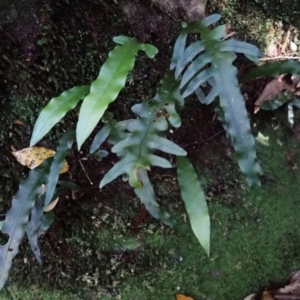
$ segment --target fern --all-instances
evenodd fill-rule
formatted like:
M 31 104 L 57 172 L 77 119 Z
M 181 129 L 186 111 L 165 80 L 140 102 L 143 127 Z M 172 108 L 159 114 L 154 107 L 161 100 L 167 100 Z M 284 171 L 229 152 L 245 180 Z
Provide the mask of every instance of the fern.
M 243 97 L 240 91 L 237 79 L 237 69 L 233 66 L 233 62 L 236 58 L 234 52 L 257 56 L 263 56 L 258 48 L 250 44 L 233 40 L 223 40 L 226 34 L 224 25 L 219 26 L 211 30 L 205 26 L 205 20 L 182 30 L 182 35 L 191 32 L 201 32 L 201 40 L 193 43 L 184 50 L 181 56 L 173 66 L 175 70 L 175 79 L 180 80 L 180 89 L 184 98 L 194 93 L 201 98 L 202 103 L 209 104 L 214 101 L 219 104 L 223 113 L 225 128 L 230 137 L 237 154 L 237 159 L 241 170 L 245 173 L 247 181 L 250 186 L 255 186 L 260 185 L 259 175 L 262 171 L 256 157 L 255 142 L 253 135 L 251 134 L 250 123 L 245 106 Z M 205 83 L 209 83 L 211 87 L 210 91 L 205 97 L 200 86 Z M 214 19 L 218 19 L 219 15 L 215 15 Z
M 109 104 L 114 101 L 125 84 L 128 72 L 131 71 L 134 65 L 136 53 L 140 50 L 144 50 L 149 57 L 154 57 L 158 50 L 153 46 L 148 44 L 141 44 L 133 39 L 123 36 L 113 38 L 115 42 L 122 45 L 117 46 L 109 53 L 109 57 L 103 65 L 97 78 L 91 85 L 89 94 L 85 98 L 80 109 L 79 118 L 77 125 L 77 138 L 78 148 L 80 149 L 82 144 L 91 133 L 103 115 Z
M 30 214 L 40 193 L 42 183 L 44 183 L 50 168 L 52 158 L 45 160 L 38 168 L 31 171 L 28 178 L 20 185 L 18 193 L 13 197 L 11 209 L 7 213 L 2 229 L 2 233 L 9 235 L 8 243 L 0 247 L 0 288 L 1 290 L 7 280 L 12 261 L 18 252 L 18 249 L 24 235 L 29 217 Z
M 179 156 L 186 155 L 186 152 L 176 144 L 165 138 L 169 128 L 169 123 L 175 127 L 179 127 L 181 123 L 181 119 L 176 111 L 176 106 L 183 107 L 183 99 L 181 96 L 178 82 L 173 80 L 173 72 L 169 72 L 161 82 L 161 86 L 154 98 L 143 103 L 134 105 L 131 110 L 140 117 L 131 121 L 127 126 L 127 130 L 131 133 L 120 141 L 112 148 L 112 152 L 116 153 L 121 159 L 104 177 L 100 184 L 100 188 L 111 182 L 120 175 L 127 174 L 129 179 L 129 184 L 133 187 L 138 188 L 142 188 L 142 184 L 139 180 L 137 175 L 139 168 L 150 169 L 151 166 L 158 166 L 164 168 L 171 168 L 170 162 L 165 159 L 154 154 L 156 150 Z
M 135 57 L 140 49 L 150 57 L 154 57 L 157 52 L 157 48 L 149 44 L 145 44 L 139 43 L 134 39 L 124 36 L 118 36 L 113 39 L 118 45 L 109 53 L 109 57 L 102 66 L 99 74 L 95 81 L 89 86 L 74 87 L 64 92 L 57 97 L 51 99 L 48 105 L 41 112 L 38 119 L 35 124 L 30 144 L 32 146 L 42 139 L 51 129 L 55 125 L 64 117 L 67 112 L 75 107 L 80 100 L 84 98 L 79 115 L 76 132 L 76 136 L 79 150 L 105 112 L 109 104 L 115 100 L 121 90 L 125 85 L 128 72 L 134 67 Z

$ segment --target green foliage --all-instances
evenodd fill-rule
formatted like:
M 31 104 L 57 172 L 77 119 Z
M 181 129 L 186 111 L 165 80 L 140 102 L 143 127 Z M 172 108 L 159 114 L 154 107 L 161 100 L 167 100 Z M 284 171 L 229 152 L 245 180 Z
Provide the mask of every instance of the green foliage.
M 206 252 L 209 257 L 210 250 L 210 220 L 206 201 L 205 196 L 193 167 L 186 157 L 177 157 L 178 171 L 178 181 L 181 189 L 181 193 L 189 218 L 191 225 L 195 235 Z
M 57 148 L 55 156 L 44 161 L 41 165 L 30 172 L 28 178 L 20 185 L 18 193 L 13 197 L 11 209 L 7 212 L 1 233 L 7 234 L 9 238 L 6 244 L 0 247 L 0 289 L 3 287 L 8 277 L 8 274 L 12 264 L 12 260 L 18 252 L 18 248 L 26 230 L 31 247 L 38 261 L 41 263 L 41 259 L 40 250 L 38 244 L 38 238 L 42 231 L 46 231 L 54 220 L 54 215 L 50 212 L 44 213 L 43 210 L 52 200 L 57 198 L 66 189 L 63 182 L 61 188 L 56 188 L 58 181 L 59 173 L 62 167 L 63 162 L 71 147 L 75 136 L 75 127 L 68 130 L 63 136 Z M 47 188 L 46 194 L 42 194 L 42 187 L 43 183 Z M 68 185 L 68 188 L 72 188 L 72 185 Z
M 99 75 L 95 81 L 91 85 L 89 94 L 85 98 L 80 109 L 79 120 L 77 124 L 77 138 L 78 148 L 80 149 L 83 143 L 91 133 L 103 115 L 109 104 L 115 100 L 121 90 L 125 85 L 128 72 L 133 69 L 136 55 L 139 50 L 144 50 L 149 57 L 153 57 L 158 52 L 154 46 L 147 44 L 141 44 L 130 38 L 124 36 L 114 37 L 114 42 L 121 44 L 121 46 L 116 46 L 109 54 L 108 58 L 101 68 Z
M 48 105 L 43 109 L 38 118 L 35 124 L 32 135 L 30 143 L 30 147 L 33 146 L 43 138 L 52 128 L 56 124 L 65 116 L 67 112 L 74 108 L 77 104 L 89 91 L 89 86 L 82 86 L 78 87 L 74 87 L 64 92 L 59 96 L 51 99 Z
M 5 245 L 0 246 L 0 290 L 3 287 L 8 277 L 9 271 L 11 267 L 13 258 L 15 257 L 18 252 L 19 245 L 21 242 L 28 222 L 29 216 L 40 194 L 42 185 L 45 181 L 50 169 L 51 159 L 48 159 L 39 166 L 39 167 L 31 171 L 27 179 L 20 185 L 18 193 L 13 197 L 11 209 L 7 213 L 3 226 L 2 233 L 9 235 L 9 239 Z
M 300 75 L 300 62 L 293 60 L 285 60 L 283 61 L 277 61 L 264 64 L 255 68 L 245 75 L 243 76 L 242 81 L 245 82 L 245 81 L 257 78 L 271 76 L 278 76 L 284 74 L 288 74 L 288 73 L 296 75 Z
M 132 70 L 137 52 L 142 49 L 149 57 L 153 57 L 158 50 L 149 44 L 141 44 L 130 38 L 122 36 L 113 40 L 119 44 L 109 53 L 109 57 L 103 65 L 97 78 L 90 86 L 75 87 L 52 99 L 41 113 L 34 128 L 31 145 L 40 140 L 69 110 L 74 108 L 80 99 L 84 98 L 80 111 L 76 132 L 76 136 L 79 149 L 101 119 L 105 124 L 96 135 L 90 149 L 91 154 L 96 153 L 106 139 L 112 146 L 111 151 L 121 159 L 104 176 L 100 183 L 100 189 L 120 176 L 127 180 L 150 214 L 157 219 L 170 226 L 180 226 L 175 218 L 162 208 L 156 200 L 154 190 L 148 175 L 152 167 L 172 168 L 172 163 L 166 157 L 173 155 L 177 156 L 178 164 L 178 179 L 183 198 L 193 231 L 208 255 L 210 251 L 210 221 L 205 197 L 191 163 L 185 157 L 187 152 L 167 137 L 171 127 L 177 128 L 181 126 L 180 112 L 184 106 L 184 99 L 194 93 L 201 102 L 208 105 L 214 103 L 216 112 L 234 146 L 238 163 L 250 186 L 260 186 L 259 176 L 262 172 L 256 157 L 255 142 L 251 132 L 249 120 L 237 78 L 237 70 L 233 63 L 236 58 L 236 53 L 241 53 L 254 60 L 262 55 L 261 51 L 253 45 L 233 40 L 226 40 L 226 27 L 222 25 L 211 29 L 207 27 L 219 20 L 221 15 L 215 14 L 182 29 L 176 41 L 169 71 L 161 81 L 154 97 L 132 106 L 132 110 L 137 118 L 120 121 L 113 119 L 113 115 L 106 111 L 110 103 L 114 101 L 125 85 L 128 72 Z M 37 239 L 42 229 L 49 227 L 54 218 L 50 215 L 42 213 L 42 209 L 72 184 L 63 185 L 56 189 L 59 173 L 63 160 L 71 148 L 75 135 L 73 128 L 64 134 L 47 176 L 43 173 L 43 179 L 48 184 L 46 196 L 30 202 L 31 219 L 26 228 L 31 246 L 39 262 L 40 256 Z M 272 65 L 249 75 L 248 79 L 263 75 L 274 73 L 276 68 Z M 200 39 L 186 46 L 188 33 L 200 33 Z M 283 71 L 295 69 L 295 63 L 289 62 L 281 66 Z
M 100 188 L 112 181 L 120 175 L 127 174 L 129 178 L 129 184 L 133 187 L 141 189 L 142 185 L 137 176 L 139 168 L 149 169 L 152 166 L 158 166 L 164 168 L 170 168 L 171 164 L 165 159 L 153 154 L 156 150 L 175 155 L 186 155 L 186 152 L 179 146 L 165 138 L 169 128 L 168 121 L 175 127 L 180 126 L 180 118 L 175 109 L 175 105 L 183 106 L 183 99 L 180 94 L 179 90 L 179 86 L 177 82 L 173 80 L 172 73 L 168 73 L 161 83 L 161 87 L 154 98 L 132 107 L 132 111 L 137 114 L 140 118 L 130 121 L 126 129 L 131 133 L 120 141 L 112 148 L 112 152 L 116 153 L 121 159 L 104 177 L 100 184 Z M 168 112 L 169 119 L 165 118 Z M 162 116 L 159 111 L 163 111 Z
M 221 108 L 220 113 L 223 112 L 226 125 L 225 129 L 230 137 L 237 154 L 238 162 L 241 170 L 245 173 L 247 181 L 250 186 L 256 186 L 260 185 L 259 176 L 262 172 L 256 157 L 255 142 L 251 132 L 249 120 L 245 106 L 243 97 L 240 91 L 237 79 L 237 70 L 232 64 L 236 57 L 235 52 L 241 53 L 254 56 L 262 56 L 261 51 L 253 45 L 243 42 L 232 40 L 223 40 L 226 34 L 224 25 L 211 29 L 207 28 L 201 21 L 189 27 L 184 28 L 177 47 L 181 53 L 180 58 L 171 67 L 175 68 L 175 78 L 181 80 L 180 87 L 182 91 L 182 96 L 186 97 L 195 92 L 202 103 L 209 104 L 215 101 Z M 197 31 L 201 31 L 201 40 L 195 42 L 190 45 L 183 51 L 182 45 L 184 42 L 183 34 Z M 205 96 L 200 86 L 208 83 L 211 87 L 210 92 Z M 211 65 L 204 69 L 208 64 Z M 220 15 L 216 15 L 215 19 Z M 175 62 L 177 58 L 173 58 Z
M 121 44 L 117 46 L 109 53 L 109 57 L 103 65 L 96 80 L 89 86 L 74 87 L 64 92 L 59 96 L 52 99 L 49 103 L 42 111 L 34 127 L 30 145 L 32 146 L 48 133 L 51 128 L 62 119 L 67 112 L 75 107 L 80 100 L 85 97 L 80 110 L 76 133 L 77 133 L 77 141 L 79 150 L 83 143 L 90 134 L 103 115 L 109 104 L 114 101 L 125 84 L 128 72 L 131 71 L 134 65 L 136 55 L 139 50 L 143 50 L 149 57 L 154 57 L 158 50 L 153 46 L 148 44 L 141 44 L 130 38 L 123 36 L 114 37 L 115 42 Z
M 45 195 L 44 207 L 48 206 L 53 198 L 55 190 L 56 187 L 58 182 L 60 171 L 62 168 L 64 161 L 64 160 L 69 153 L 70 150 L 73 144 L 73 142 L 75 138 L 75 127 L 73 126 L 68 130 L 67 130 L 60 141 L 58 146 L 56 150 L 56 153 L 53 158 L 53 163 L 52 163 L 48 177 L 47 184 L 46 197 Z

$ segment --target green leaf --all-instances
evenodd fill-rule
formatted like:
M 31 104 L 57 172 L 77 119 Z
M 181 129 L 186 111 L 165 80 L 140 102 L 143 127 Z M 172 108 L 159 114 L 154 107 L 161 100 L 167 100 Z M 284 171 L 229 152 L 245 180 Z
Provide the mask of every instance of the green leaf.
M 242 78 L 242 82 L 253 79 L 261 77 L 275 76 L 279 76 L 283 74 L 287 74 L 290 73 L 296 75 L 300 75 L 300 62 L 293 60 L 286 60 L 282 61 L 279 61 L 267 63 L 257 67 L 244 76 Z
M 263 53 L 255 46 L 251 44 L 244 42 L 233 40 L 227 40 L 222 42 L 222 45 L 220 49 L 221 52 L 231 52 L 240 53 L 253 56 L 262 57 L 263 55 Z
M 182 77 L 180 86 L 182 97 L 187 97 L 194 92 L 200 98 L 202 103 L 209 104 L 218 99 L 222 110 L 225 128 L 231 139 L 236 152 L 239 165 L 241 170 L 245 173 L 247 182 L 251 186 L 260 185 L 259 175 L 262 171 L 256 157 L 255 142 L 254 138 L 251 132 L 250 124 L 243 97 L 241 93 L 237 79 L 237 71 L 233 64 L 236 56 L 233 51 L 251 55 L 261 56 L 262 54 L 258 48 L 253 45 L 232 40 L 220 40 L 223 34 L 224 28 L 220 27 L 212 30 L 206 27 L 200 22 L 197 26 L 201 29 L 201 42 L 197 41 L 191 44 L 182 54 L 182 58 L 178 60 L 176 67 L 176 78 Z M 201 85 L 208 83 L 212 87 L 206 97 L 201 89 Z M 198 52 L 193 49 L 201 49 Z
M 43 218 L 43 206 L 45 198 L 45 195 L 39 196 L 31 212 L 31 215 L 30 220 L 27 224 L 26 231 L 29 241 L 32 250 L 36 258 L 41 265 L 42 263 L 40 249 L 38 243 L 38 237 L 41 226 L 42 228 Z
M 53 198 L 56 186 L 58 182 L 59 176 L 60 171 L 63 165 L 64 161 L 70 150 L 73 144 L 73 142 L 75 138 L 75 126 L 72 126 L 62 137 L 56 150 L 56 154 L 54 155 L 49 174 L 47 182 L 47 186 L 46 195 L 44 206 L 48 206 Z
M 140 168 L 150 169 L 151 166 L 158 166 L 164 168 L 170 168 L 171 164 L 165 159 L 153 154 L 157 150 L 176 155 L 186 155 L 186 151 L 174 143 L 165 138 L 170 124 L 175 127 L 180 126 L 181 121 L 176 109 L 182 107 L 183 103 L 183 99 L 180 94 L 179 87 L 179 82 L 174 80 L 174 72 L 169 72 L 161 83 L 161 87 L 154 98 L 139 104 L 133 106 L 131 111 L 138 115 L 138 119 L 132 120 L 128 123 L 126 128 L 128 132 L 111 150 L 115 153 L 122 159 L 104 176 L 100 184 L 100 188 L 123 174 L 127 174 L 129 179 L 129 183 L 132 187 L 141 188 L 141 183 L 137 177 L 137 173 Z M 164 112 L 162 116 L 158 112 Z
M 109 143 L 113 144 L 114 145 L 122 139 L 126 138 L 129 135 L 126 131 L 128 126 L 132 120 L 131 119 L 119 122 L 116 121 L 112 119 L 112 114 L 106 112 L 103 117 L 102 120 L 105 124 L 101 130 L 97 133 L 92 143 L 90 150 L 90 154 L 91 154 L 98 150 L 104 141 L 108 138 Z
M 97 133 L 94 139 L 90 148 L 90 154 L 91 154 L 97 151 L 103 143 L 108 137 L 110 133 L 110 127 L 105 125 L 106 126 L 103 126 L 101 130 Z
M 182 197 L 188 214 L 191 226 L 194 233 L 201 245 L 209 257 L 210 251 L 210 219 L 207 205 L 206 201 L 205 196 L 193 167 L 187 158 L 183 157 L 177 157 L 178 171 L 177 175 Z
M 60 121 L 65 115 L 69 111 L 75 107 L 80 100 L 84 98 L 84 97 L 89 91 L 90 86 L 78 86 L 70 89 L 64 92 L 59 96 L 51 99 L 47 105 L 41 112 L 36 122 L 34 127 L 33 132 L 30 143 L 30 148 L 34 145 L 39 141 L 50 131 L 52 127 Z
M 167 212 L 162 208 L 160 207 L 155 198 L 155 196 L 153 188 L 148 176 L 147 172 L 148 171 L 142 168 L 141 168 L 139 169 L 138 170 L 138 179 L 140 180 L 142 184 L 142 188 L 138 189 L 139 188 L 135 188 L 134 191 L 144 205 L 148 212 L 155 218 L 161 221 L 166 225 L 174 227 L 177 223 L 175 219 Z
M 221 18 L 221 15 L 219 14 L 212 14 L 212 15 L 205 17 L 201 22 L 203 25 L 207 27 L 213 24 L 214 23 L 218 22 Z
M 170 70 L 173 70 L 175 67 L 179 59 L 182 55 L 184 51 L 187 37 L 187 34 L 185 33 L 181 33 L 183 34 L 180 34 L 175 43 L 173 54 L 171 61 Z
M 109 104 L 115 100 L 121 90 L 125 85 L 128 72 L 133 69 L 136 55 L 139 50 L 143 50 L 152 56 L 155 52 L 156 48 L 150 45 L 141 44 L 133 39 L 126 37 L 116 37 L 115 40 L 123 44 L 117 46 L 109 53 L 109 57 L 103 65 L 97 78 L 91 85 L 89 94 L 85 97 L 80 110 L 76 133 L 77 137 L 78 149 L 80 149 L 83 143 L 91 133 L 105 112 Z
M 19 190 L 12 200 L 12 206 L 6 215 L 2 230 L 3 233 L 9 235 L 8 243 L 0 246 L 0 289 L 2 289 L 8 277 L 9 271 L 11 267 L 13 258 L 18 254 L 18 249 L 24 234 L 30 214 L 41 191 L 41 185 L 45 182 L 45 178 L 49 172 L 52 157 L 43 162 L 40 166 L 30 171 L 28 178 L 19 186 Z

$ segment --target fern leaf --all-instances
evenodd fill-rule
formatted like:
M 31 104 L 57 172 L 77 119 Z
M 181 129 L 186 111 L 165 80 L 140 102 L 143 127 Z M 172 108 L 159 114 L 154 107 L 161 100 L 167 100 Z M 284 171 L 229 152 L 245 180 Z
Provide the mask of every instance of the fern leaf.
M 195 235 L 209 257 L 210 247 L 210 218 L 208 213 L 208 209 L 204 193 L 201 187 L 198 179 L 193 167 L 187 158 L 183 157 L 177 157 L 178 171 L 178 175 L 177 175 L 182 197 L 188 214 L 191 226 Z
M 219 40 L 224 34 L 225 28 L 220 26 L 212 30 L 208 29 L 202 21 L 196 24 L 201 32 L 201 42 L 197 41 L 186 48 L 176 66 L 176 78 L 182 77 L 180 88 L 182 93 L 182 97 L 186 97 L 196 92 L 201 98 L 202 103 L 209 104 L 218 98 L 223 112 L 228 132 L 237 153 L 237 157 L 240 168 L 245 173 L 247 181 L 249 185 L 260 185 L 259 175 L 262 171 L 256 158 L 255 141 L 251 133 L 249 120 L 245 106 L 243 97 L 240 91 L 238 82 L 236 77 L 237 71 L 233 64 L 236 56 L 233 52 L 237 52 L 252 55 L 261 56 L 262 54 L 258 48 L 249 44 L 232 40 Z M 213 87 L 204 99 L 201 87 L 206 81 Z M 195 30 L 195 24 L 194 26 L 185 30 Z M 202 51 L 191 51 L 194 49 L 199 49 Z
M 129 178 L 129 184 L 137 189 L 143 187 L 137 177 L 138 168 L 150 169 L 151 166 L 158 166 L 164 168 L 168 168 L 172 166 L 167 160 L 153 154 L 157 150 L 180 156 L 186 155 L 185 151 L 173 142 L 169 141 L 165 138 L 169 125 L 168 121 L 173 125 L 179 126 L 181 121 L 179 116 L 176 111 L 176 106 L 180 108 L 183 104 L 183 99 L 180 94 L 178 82 L 174 80 L 173 72 L 170 72 L 162 82 L 161 87 L 154 98 L 144 103 L 134 105 L 131 110 L 140 117 L 132 121 L 128 124 L 127 129 L 130 133 L 127 137 L 119 142 L 112 148 L 112 152 L 116 153 L 122 159 L 105 175 L 100 184 L 100 188 L 114 179 L 123 174 L 127 174 Z M 160 116 L 164 111 L 171 112 Z
M 187 37 L 187 34 L 185 33 L 181 33 L 183 34 L 180 34 L 175 43 L 174 48 L 173 55 L 171 61 L 170 70 L 173 70 L 177 64 L 177 63 L 179 59 L 182 55 L 185 49 L 185 45 Z
M 46 187 L 47 187 L 46 194 L 46 196 L 44 206 L 48 206 L 53 198 L 56 186 L 58 182 L 59 177 L 59 173 L 62 167 L 64 161 L 69 152 L 75 138 L 75 126 L 73 126 L 68 130 L 66 132 L 61 139 L 56 150 L 56 154 L 54 155 L 52 164 L 51 165 L 49 174 Z
M 45 195 L 43 195 L 38 198 L 31 212 L 30 220 L 27 224 L 26 229 L 26 231 L 31 248 L 37 260 L 40 264 L 42 263 L 39 245 L 38 244 L 38 237 L 43 221 L 43 206 L 45 199 Z
M 132 120 L 131 119 L 118 122 L 111 118 L 114 116 L 110 113 L 106 112 L 103 117 L 102 120 L 105 124 L 102 128 L 96 135 L 93 141 L 91 146 L 90 151 L 91 154 L 98 150 L 102 144 L 107 138 L 110 143 L 114 145 L 119 141 L 127 137 L 129 135 L 126 132 L 128 126 Z
M 47 105 L 41 112 L 34 126 L 34 127 L 30 143 L 30 147 L 31 147 L 41 140 L 51 129 L 54 125 L 58 123 L 65 115 L 69 111 L 75 107 L 80 100 L 84 98 L 84 96 L 88 93 L 90 86 L 76 86 L 64 92 L 59 96 L 51 99 Z
M 242 78 L 242 82 L 253 79 L 262 77 L 273 76 L 277 76 L 290 73 L 296 75 L 300 75 L 300 62 L 293 60 L 286 60 L 282 61 L 279 61 L 267 63 L 257 67 L 244 76 Z
M 221 15 L 219 14 L 212 14 L 212 15 L 205 17 L 202 21 L 201 19 L 201 23 L 202 25 L 207 27 L 217 22 L 221 19 Z
M 24 182 L 20 184 L 18 193 L 13 197 L 11 209 L 7 212 L 2 231 L 5 234 L 9 235 L 8 243 L 0 246 L 0 289 L 2 289 L 8 277 L 9 271 L 11 267 L 13 258 L 18 254 L 18 249 L 24 234 L 30 214 L 40 193 L 42 183 L 45 181 L 45 177 L 49 172 L 52 157 L 43 162 L 40 166 L 34 169 L 30 172 L 28 177 Z
M 162 208 L 160 207 L 155 198 L 155 196 L 153 188 L 148 176 L 147 171 L 146 169 L 140 168 L 137 173 L 138 177 L 142 184 L 142 188 L 138 189 L 138 188 L 134 189 L 134 191 L 144 205 L 148 212 L 155 218 L 161 221 L 166 225 L 174 227 L 176 224 L 176 220 L 167 212 Z
M 241 53 L 247 55 L 255 56 L 258 57 L 262 57 L 263 55 L 263 53 L 255 46 L 251 44 L 244 42 L 233 40 L 225 40 L 227 41 L 222 41 L 220 51 L 223 52 L 232 52 Z
M 76 133 L 77 137 L 78 148 L 80 149 L 83 143 L 91 133 L 103 115 L 109 104 L 115 100 L 121 90 L 125 85 L 127 74 L 133 69 L 136 55 L 139 50 L 143 50 L 152 57 L 153 57 L 157 50 L 154 46 L 139 43 L 133 39 L 126 37 L 116 37 L 113 41 L 123 44 L 117 46 L 109 53 L 109 57 L 102 66 L 98 77 L 91 85 L 89 94 L 85 97 L 80 110 Z

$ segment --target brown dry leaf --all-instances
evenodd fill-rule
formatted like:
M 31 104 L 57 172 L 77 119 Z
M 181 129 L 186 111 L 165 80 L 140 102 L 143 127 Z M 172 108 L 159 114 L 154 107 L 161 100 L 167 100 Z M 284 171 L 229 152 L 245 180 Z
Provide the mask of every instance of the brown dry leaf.
M 48 212 L 53 209 L 55 209 L 53 208 L 57 205 L 59 198 L 59 197 L 57 198 L 53 201 L 47 206 L 43 209 L 44 212 Z
M 299 271 L 292 273 L 290 277 L 290 283 L 284 287 L 277 290 L 281 294 L 288 294 L 298 296 L 298 299 L 300 299 L 300 271 Z
M 182 294 L 176 294 L 176 300 L 194 300 L 194 299 L 188 296 L 186 296 Z
M 270 291 L 264 291 L 262 295 L 261 300 L 275 300 L 272 295 Z
M 17 151 L 13 151 L 12 154 L 16 157 L 17 161 L 23 165 L 29 167 L 27 168 L 33 169 L 38 166 L 46 159 L 55 155 L 56 152 L 50 149 L 43 147 L 31 147 L 29 148 L 25 148 Z M 65 160 L 63 164 L 63 166 L 60 172 L 60 174 L 67 172 L 69 170 L 69 166 L 66 160 Z
M 271 100 L 277 96 L 280 95 L 283 90 L 288 90 L 292 92 L 295 92 L 295 87 L 294 85 L 289 83 L 285 80 L 284 81 L 284 76 L 279 76 L 268 83 L 262 92 L 259 96 L 255 103 L 255 108 L 254 113 L 257 113 L 260 109 L 260 108 L 265 101 Z
M 25 126 L 27 125 L 24 121 L 17 119 L 13 121 L 13 125 L 14 124 Z

